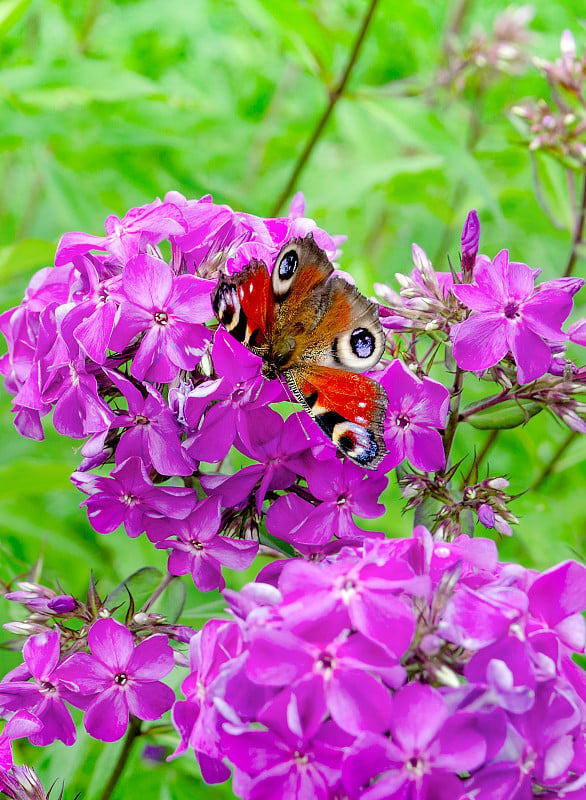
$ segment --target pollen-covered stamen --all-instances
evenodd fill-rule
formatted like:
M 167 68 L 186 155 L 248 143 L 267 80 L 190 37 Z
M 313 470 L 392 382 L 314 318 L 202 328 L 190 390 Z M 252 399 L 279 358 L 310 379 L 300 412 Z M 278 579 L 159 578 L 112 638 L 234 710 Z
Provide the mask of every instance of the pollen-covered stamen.
M 57 692 L 56 686 L 48 681 L 42 681 L 39 686 L 39 691 L 42 693 L 46 693 L 48 694 Z
M 520 308 L 519 304 L 515 302 L 509 302 L 504 309 L 504 316 L 508 319 L 515 319 L 521 317 Z
M 405 414 L 399 414 L 396 418 L 395 423 L 398 427 L 403 428 L 407 428 L 410 423 L 409 417 Z
M 118 673 L 114 678 L 114 682 L 118 685 L 122 686 L 126 685 L 128 681 L 128 677 L 126 673 Z
M 159 311 L 154 314 L 154 319 L 157 324 L 161 326 L 166 326 L 169 320 L 169 315 L 163 311 Z
M 192 549 L 199 551 L 201 551 L 204 549 L 204 545 L 198 540 L 194 538 L 190 538 L 189 543 Z
M 129 507 L 132 507 L 140 503 L 140 498 L 134 495 L 130 492 L 126 492 L 120 495 L 120 502 L 121 502 Z
M 138 425 L 144 425 L 149 423 L 149 419 L 143 415 L 141 414 L 137 414 L 134 419 L 134 423 Z

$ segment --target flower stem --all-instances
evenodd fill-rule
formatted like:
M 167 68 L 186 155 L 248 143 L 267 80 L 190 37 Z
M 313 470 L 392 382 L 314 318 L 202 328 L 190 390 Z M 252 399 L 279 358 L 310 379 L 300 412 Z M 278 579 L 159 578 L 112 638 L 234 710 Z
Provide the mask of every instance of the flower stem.
M 175 578 L 175 577 L 168 572 L 161 581 L 150 597 L 146 600 L 141 609 L 141 611 L 145 612 L 149 610 L 164 591 Z
M 531 486 L 532 491 L 540 489 L 543 484 L 552 472 L 555 466 L 573 442 L 580 434 L 575 431 L 570 431 L 566 437 L 561 443 L 552 457 L 545 466 Z
M 459 413 L 464 375 L 464 371 L 458 367 L 456 367 L 453 386 L 451 392 L 450 409 L 446 426 L 443 437 L 446 462 L 447 467 L 451 450 L 453 443 L 456 430 L 460 417 Z
M 124 741 L 122 749 L 116 762 L 106 785 L 98 800 L 110 800 L 110 799 L 126 765 L 135 741 L 141 734 L 141 729 L 142 721 L 131 715 L 129 726 Z
M 323 132 L 338 101 L 343 94 L 352 71 L 356 62 L 379 0 L 370 0 L 359 31 L 345 68 L 339 80 L 329 94 L 329 101 L 304 148 L 296 162 L 288 181 L 275 203 L 271 212 L 271 216 L 277 216 L 293 190 L 315 147 Z
M 578 257 L 578 248 L 582 241 L 586 216 L 586 168 L 583 175 L 582 195 L 577 217 L 575 222 L 572 240 L 572 245 L 565 271 L 563 276 L 571 276 Z
M 503 390 L 498 394 L 487 397 L 484 401 L 480 401 L 467 411 L 465 410 L 461 413 L 459 415 L 458 421 L 464 421 L 478 412 L 495 406 L 509 399 L 515 395 L 511 395 L 508 390 Z

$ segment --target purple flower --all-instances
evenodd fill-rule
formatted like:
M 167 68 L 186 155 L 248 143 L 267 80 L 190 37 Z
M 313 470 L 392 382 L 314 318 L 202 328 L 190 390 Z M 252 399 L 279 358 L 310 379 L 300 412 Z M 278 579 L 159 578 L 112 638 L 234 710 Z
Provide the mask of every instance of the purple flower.
M 114 370 L 105 370 L 107 375 L 122 393 L 128 404 L 128 412 L 117 415 L 111 427 L 128 428 L 122 435 L 116 449 L 116 461 L 118 465 L 128 458 L 138 455 L 146 466 L 152 465 L 161 475 L 191 475 L 194 468 L 193 462 L 181 445 L 181 429 L 175 417 L 159 392 L 147 384 L 143 384 L 146 395 L 130 381 Z
M 534 286 L 538 272 L 521 263 L 509 262 L 508 251 L 502 250 L 491 263 L 486 260 L 478 261 L 474 271 L 475 283 L 453 286 L 452 291 L 459 300 L 475 312 L 468 319 L 452 328 L 454 358 L 461 368 L 473 371 L 484 370 L 495 365 L 511 350 L 517 366 L 519 382 L 523 384 L 533 381 L 547 372 L 552 356 L 550 344 L 566 341 L 567 336 L 560 327 L 573 308 L 571 288 L 553 281 Z
M 154 635 L 143 641 L 135 647 L 132 633 L 123 625 L 112 618 L 95 621 L 88 634 L 88 644 L 91 654 L 77 653 L 65 659 L 60 670 L 61 678 L 82 695 L 90 696 L 84 717 L 84 724 L 89 734 L 95 738 L 109 742 L 119 740 L 127 729 L 130 713 L 142 720 L 156 720 L 172 707 L 174 699 L 173 690 L 159 680 L 170 672 L 174 665 L 173 651 L 164 635 Z
M 429 378 L 419 379 L 397 358 L 384 371 L 380 380 L 381 385 L 386 389 L 389 400 L 384 430 L 384 437 L 388 452 L 380 471 L 389 471 L 407 458 L 413 466 L 424 471 L 437 471 L 445 465 L 445 456 L 441 437 L 436 429 L 445 427 L 449 404 L 449 392 L 443 385 Z
M 413 683 L 402 688 L 393 696 L 390 723 L 391 738 L 386 747 L 384 741 L 378 740 L 383 749 L 379 757 L 379 768 L 386 762 L 386 766 L 373 785 L 359 796 L 365 800 L 384 800 L 388 798 L 420 798 L 424 800 L 447 800 L 461 796 L 462 785 L 456 774 L 470 772 L 483 764 L 486 753 L 486 741 L 478 731 L 479 725 L 473 714 L 453 713 L 439 691 L 429 686 Z M 362 757 L 360 743 L 353 756 Z M 346 780 L 351 770 L 346 765 Z
M 185 518 L 192 510 L 195 500 L 195 494 L 191 489 L 171 487 L 155 486 L 149 477 L 143 462 L 137 457 L 131 457 L 112 470 L 110 478 L 96 476 L 88 473 L 74 472 L 70 478 L 80 491 L 91 496 L 80 504 L 87 507 L 89 520 L 94 528 L 100 533 L 112 533 L 119 525 L 124 524 L 127 534 L 132 538 L 138 537 L 144 529 L 149 519 L 170 517 L 174 519 Z
M 322 462 L 311 459 L 304 471 L 311 495 L 321 502 L 316 506 L 295 495 L 288 495 L 280 498 L 272 504 L 267 516 L 267 526 L 271 534 L 297 545 L 325 545 L 333 536 L 350 541 L 360 541 L 366 534 L 354 523 L 354 515 L 366 518 L 373 518 L 383 515 L 385 508 L 378 501 L 388 482 L 387 478 L 376 473 L 369 473 L 348 460 L 332 459 L 325 468 Z
M 85 255 L 91 250 L 108 251 L 123 263 L 131 257 L 143 251 L 147 244 L 156 244 L 170 235 L 183 233 L 185 229 L 182 212 L 177 206 L 171 203 L 162 203 L 158 198 L 153 203 L 129 210 L 122 220 L 113 215 L 108 217 L 105 222 L 106 237 L 100 237 L 78 232 L 65 233 L 59 242 L 55 258 L 56 266 L 65 265 L 76 256 Z
M 168 564 L 168 571 L 173 575 L 182 575 L 190 573 L 197 588 L 203 591 L 211 591 L 217 588 L 223 589 L 225 585 L 220 566 L 241 570 L 247 569 L 253 561 L 258 549 L 258 542 L 233 540 L 217 534 L 221 526 L 221 511 L 219 498 L 207 498 L 196 505 L 191 513 L 184 520 L 154 520 L 147 525 L 147 534 L 150 540 L 157 542 L 156 547 L 162 549 L 171 548 Z
M 176 276 L 166 263 L 150 255 L 142 254 L 131 259 L 124 269 L 122 280 L 124 299 L 122 303 L 120 318 L 112 335 L 110 347 L 121 352 L 139 334 L 145 333 L 132 363 L 131 374 L 138 379 L 156 382 L 168 382 L 177 376 L 179 369 L 192 370 L 200 360 L 210 341 L 210 332 L 201 324 L 213 316 L 210 299 L 213 283 L 190 275 Z
M 227 454 L 236 439 L 238 431 L 248 425 L 246 418 L 251 415 L 257 420 L 262 416 L 262 409 L 270 403 L 287 398 L 279 381 L 267 381 L 261 374 L 262 360 L 244 347 L 232 336 L 221 329 L 215 333 L 212 351 L 212 358 L 216 372 L 221 378 L 202 395 L 204 384 L 197 387 L 187 398 L 185 404 L 186 423 L 195 431 L 186 441 L 185 446 L 189 453 L 199 461 L 210 462 L 221 461 Z M 199 423 L 205 409 L 205 418 L 198 430 Z
M 47 631 L 31 637 L 26 641 L 23 650 L 24 664 L 9 673 L 0 684 L 0 708 L 4 714 L 18 711 L 25 709 L 32 712 L 42 724 L 42 729 L 32 733 L 29 737 L 32 744 L 43 746 L 47 745 L 58 739 L 70 747 L 75 741 L 76 735 L 75 726 L 64 701 L 73 702 L 74 698 L 60 672 L 60 631 Z M 29 677 L 35 679 L 31 683 Z
M 7 771 L 13 768 L 12 749 L 12 741 L 19 738 L 28 737 L 38 733 L 44 726 L 37 716 L 27 711 L 17 711 L 6 724 L 0 736 L 0 787 L 2 778 L 1 775 L 2 771 Z
M 259 515 L 267 492 L 271 489 L 285 489 L 293 483 L 297 473 L 301 468 L 301 457 L 309 448 L 310 443 L 300 420 L 299 414 L 293 414 L 284 421 L 277 412 L 265 408 L 262 413 L 248 416 L 248 427 L 241 430 L 239 448 L 248 456 L 261 462 L 244 468 L 234 475 L 208 475 L 202 478 L 202 486 L 209 495 L 222 497 L 222 504 L 226 506 L 238 506 L 254 491 L 256 499 L 256 507 Z

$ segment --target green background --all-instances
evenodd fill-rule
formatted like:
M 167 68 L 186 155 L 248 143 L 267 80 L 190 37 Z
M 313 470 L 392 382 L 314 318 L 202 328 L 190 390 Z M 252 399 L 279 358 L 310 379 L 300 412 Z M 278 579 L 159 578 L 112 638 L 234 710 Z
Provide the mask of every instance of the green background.
M 192 198 L 210 192 L 216 201 L 260 215 L 270 215 L 344 68 L 367 7 L 365 0 L 124 0 L 0 0 L 0 308 L 17 305 L 34 270 L 51 263 L 59 236 L 70 229 L 102 234 L 104 219 L 175 189 Z M 506 246 L 514 259 L 542 268 L 546 279 L 562 274 L 570 247 L 571 216 L 563 169 L 545 158 L 538 159 L 543 189 L 563 228 L 556 230 L 536 201 L 529 153 L 509 114 L 511 105 L 526 97 L 549 97 L 545 78 L 528 62 L 519 74 L 467 70 L 461 87 L 439 87 L 438 76 L 445 65 L 448 28 L 461 15 L 458 37 L 465 42 L 475 30 L 489 31 L 504 2 L 381 1 L 345 91 L 310 156 L 296 187 L 305 191 L 308 214 L 330 232 L 348 234 L 340 266 L 354 274 L 363 291 L 370 294 L 374 281 L 392 282 L 395 271 L 411 271 L 411 243 L 422 245 L 439 269 L 447 269 L 447 253 L 457 264 L 460 230 L 469 208 L 476 207 L 482 224 L 481 251 L 491 256 Z M 108 537 L 95 535 L 78 505 L 82 497 L 68 484 L 80 447 L 48 430 L 45 443 L 20 439 L 12 426 L 9 397 L 0 394 L 0 579 L 10 581 L 42 554 L 44 580 L 81 594 L 92 568 L 104 593 L 145 563 L 164 569 L 165 556 L 142 539 L 131 541 L 120 531 Z M 538 492 L 525 493 L 511 508 L 521 520 L 513 539 L 500 542 L 501 557 L 541 568 L 585 552 L 585 439 L 576 437 Z M 524 492 L 538 477 L 568 433 L 560 423 L 544 412 L 524 427 L 502 433 L 488 460 L 491 474 L 508 475 L 512 493 Z M 20 750 L 20 756 L 35 764 L 47 787 L 56 777 L 65 781 L 66 797 L 97 797 L 120 744 L 104 746 L 84 736 L 69 750 L 58 744 L 42 751 Z M 229 787 L 205 788 L 189 755 L 161 768 L 145 763 L 138 747 L 118 795 L 125 798 L 232 797 Z M 558 58 L 560 32 L 570 27 L 582 49 L 584 2 L 537 0 L 526 54 Z M 388 492 L 384 529 L 391 535 L 409 534 L 413 516 L 403 515 L 394 477 Z M 201 597 L 189 586 L 185 623 L 196 624 L 222 607 L 217 593 Z M 481 447 L 488 433 L 465 428 L 458 431 L 454 454 L 457 459 Z M 19 661 L 14 652 L 0 655 L 2 671 Z M 17 611 L 4 601 L 0 620 L 18 617 Z M 465 398 L 478 395 L 472 378 Z M 580 261 L 575 274 L 586 274 L 586 265 Z M 246 578 L 231 576 L 234 587 Z

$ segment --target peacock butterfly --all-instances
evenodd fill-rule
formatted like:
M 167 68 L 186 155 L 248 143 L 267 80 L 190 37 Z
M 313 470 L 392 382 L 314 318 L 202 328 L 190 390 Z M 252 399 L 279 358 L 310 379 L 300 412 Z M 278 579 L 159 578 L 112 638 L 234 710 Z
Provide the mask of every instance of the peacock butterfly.
M 263 359 L 262 373 L 267 379 L 284 378 L 293 395 L 307 410 L 322 430 L 343 453 L 362 467 L 375 469 L 386 453 L 382 432 L 388 399 L 385 390 L 378 383 L 359 373 L 374 367 L 383 355 L 385 336 L 379 320 L 377 306 L 368 300 L 351 284 L 337 276 L 332 277 L 334 268 L 323 250 L 318 247 L 311 233 L 303 238 L 292 238 L 281 248 L 270 275 L 264 262 L 254 259 L 239 273 L 220 277 L 212 295 L 213 310 L 219 321 L 233 337 Z

